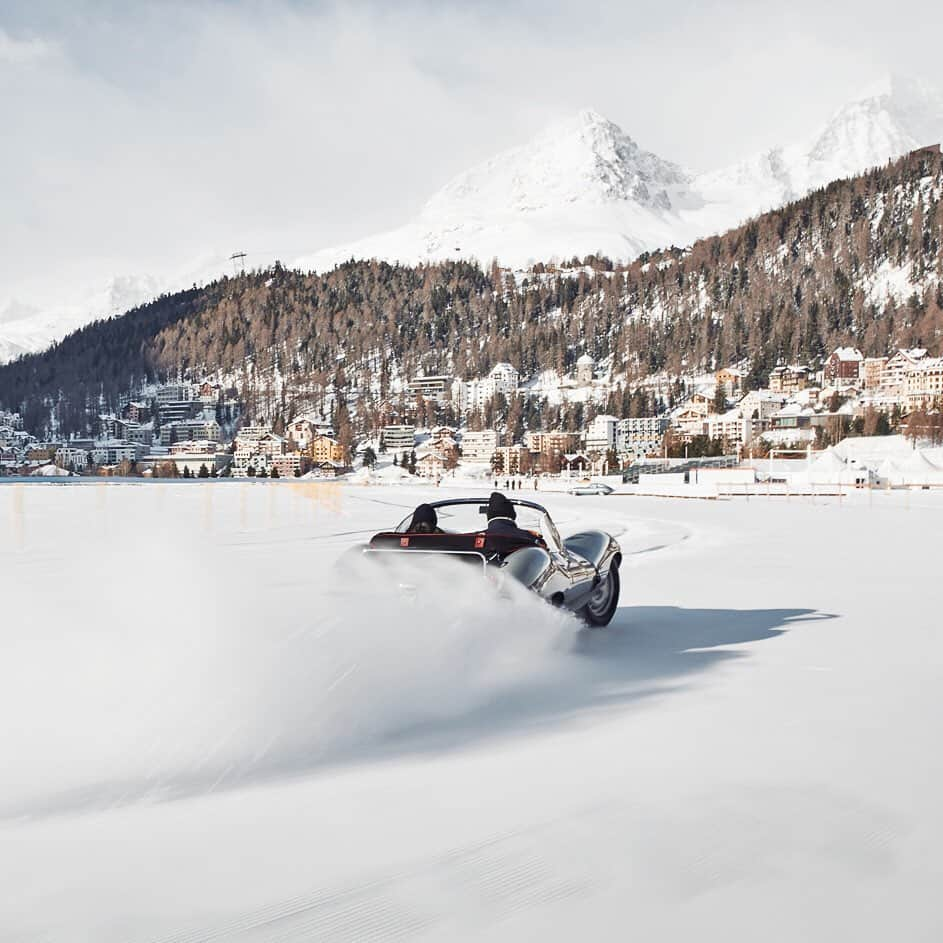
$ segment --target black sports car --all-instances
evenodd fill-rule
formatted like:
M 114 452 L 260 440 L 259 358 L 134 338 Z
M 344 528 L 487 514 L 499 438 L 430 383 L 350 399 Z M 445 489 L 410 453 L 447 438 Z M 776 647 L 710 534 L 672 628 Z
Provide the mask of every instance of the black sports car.
M 442 555 L 482 568 L 483 574 L 509 576 L 553 605 L 571 610 L 592 626 L 605 626 L 610 622 L 618 605 L 620 590 L 619 568 L 622 556 L 619 544 L 607 533 L 594 530 L 579 532 L 562 541 L 547 510 L 534 502 L 512 498 L 506 499 L 513 508 L 511 525 L 501 532 L 480 517 L 488 513 L 488 506 L 478 498 L 440 500 L 422 508 L 432 508 L 434 525 L 416 529 L 416 515 L 411 515 L 390 530 L 378 532 L 359 552 L 378 561 L 383 554 L 409 555 Z

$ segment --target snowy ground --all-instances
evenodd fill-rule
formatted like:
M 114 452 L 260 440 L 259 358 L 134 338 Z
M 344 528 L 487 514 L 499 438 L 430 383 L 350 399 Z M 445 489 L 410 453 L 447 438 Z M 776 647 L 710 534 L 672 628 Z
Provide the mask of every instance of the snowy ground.
M 358 488 L 331 484 L 196 483 L 0 485 L 0 712 L 0 939 L 17 941 L 592 940 L 936 941 L 941 938 L 942 661 L 938 584 L 943 495 L 860 494 L 850 499 L 697 501 L 546 496 L 564 532 L 588 523 L 617 533 L 626 554 L 622 607 L 610 630 L 590 633 L 530 599 L 499 603 L 453 578 L 416 601 L 378 599 L 329 572 L 334 557 L 370 531 L 394 523 L 429 492 L 420 488 Z

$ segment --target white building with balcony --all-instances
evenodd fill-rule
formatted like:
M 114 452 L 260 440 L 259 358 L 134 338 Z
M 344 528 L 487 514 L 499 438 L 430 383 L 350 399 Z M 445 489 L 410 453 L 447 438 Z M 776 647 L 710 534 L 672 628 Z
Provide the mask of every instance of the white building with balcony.
M 911 410 L 932 407 L 939 403 L 943 403 L 943 357 L 923 359 L 907 372 L 905 386 L 907 407 Z
M 462 460 L 470 462 L 485 462 L 490 463 L 497 449 L 502 443 L 502 436 L 495 430 L 484 430 L 480 431 L 468 431 L 463 434 L 461 442 Z
M 87 466 L 89 454 L 87 450 L 80 448 L 76 448 L 63 446 L 56 450 L 54 458 L 55 465 L 61 468 L 73 470 L 78 470 L 83 469 Z
M 381 434 L 384 449 L 388 452 L 398 454 L 405 452 L 410 452 L 415 448 L 416 440 L 415 427 L 411 425 L 389 425 L 383 427 Z
M 616 429 L 615 448 L 618 453 L 642 456 L 657 452 L 661 447 L 664 435 L 668 427 L 668 416 L 646 416 L 644 417 L 635 417 L 619 420 Z
M 515 394 L 519 386 L 520 378 L 518 371 L 509 363 L 499 363 L 494 366 L 486 378 L 478 378 L 467 381 L 455 380 L 452 387 L 452 400 L 461 411 L 478 411 L 490 402 L 499 393 L 509 398 Z
M 616 448 L 616 435 L 619 419 L 610 415 L 602 414 L 596 416 L 591 422 L 586 430 L 585 442 L 586 452 L 590 454 L 597 453 L 603 453 Z
M 413 397 L 419 397 L 440 402 L 445 400 L 446 394 L 452 387 L 454 381 L 453 377 L 445 375 L 431 375 L 427 376 L 418 376 L 409 381 L 406 392 Z

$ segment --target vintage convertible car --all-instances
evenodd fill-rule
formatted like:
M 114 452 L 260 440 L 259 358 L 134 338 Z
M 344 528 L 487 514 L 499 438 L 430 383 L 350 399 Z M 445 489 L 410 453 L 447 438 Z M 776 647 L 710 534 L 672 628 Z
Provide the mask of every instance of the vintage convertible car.
M 529 532 L 529 539 L 487 532 L 486 508 L 479 497 L 435 501 L 431 506 L 436 512 L 439 527 L 433 533 L 414 533 L 409 531 L 412 514 L 391 530 L 378 532 L 359 552 L 376 562 L 385 562 L 385 555 L 396 555 L 397 561 L 421 562 L 423 555 L 441 556 L 481 568 L 482 573 L 499 582 L 510 577 L 552 604 L 571 610 L 591 626 L 605 626 L 610 622 L 618 605 L 620 590 L 619 568 L 622 557 L 619 545 L 608 533 L 592 530 L 579 532 L 562 541 L 548 512 L 540 504 L 509 497 L 517 515 L 517 525 Z

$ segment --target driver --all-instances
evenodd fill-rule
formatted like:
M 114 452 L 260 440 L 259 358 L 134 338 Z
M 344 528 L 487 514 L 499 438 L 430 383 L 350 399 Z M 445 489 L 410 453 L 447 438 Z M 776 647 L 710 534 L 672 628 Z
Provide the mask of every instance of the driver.
M 427 534 L 442 533 L 437 524 L 437 514 L 434 508 L 428 504 L 420 504 L 415 510 L 412 518 L 407 528 L 407 532 L 412 533 L 423 533 Z
M 540 538 L 532 532 L 518 527 L 516 523 L 516 512 L 513 504 L 508 498 L 499 492 L 495 491 L 491 494 L 486 511 L 488 521 L 487 534 L 507 537 L 537 545 Z

